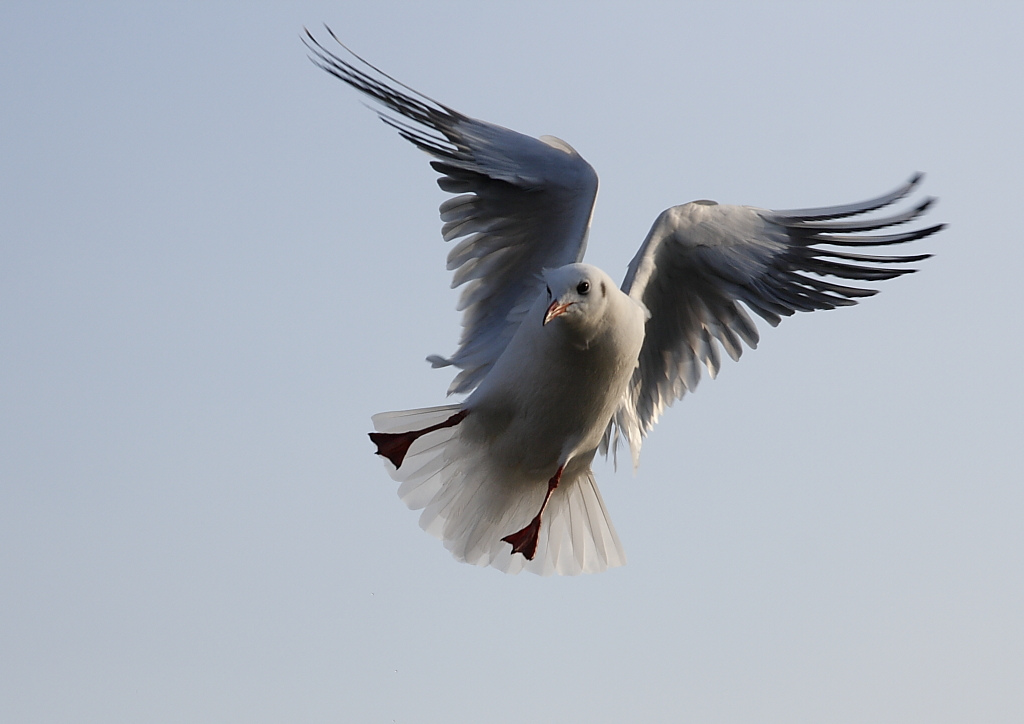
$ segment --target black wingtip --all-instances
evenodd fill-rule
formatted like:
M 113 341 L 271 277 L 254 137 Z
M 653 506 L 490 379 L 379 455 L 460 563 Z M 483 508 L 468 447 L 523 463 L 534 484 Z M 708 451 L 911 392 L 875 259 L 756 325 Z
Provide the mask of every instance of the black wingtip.
M 919 239 L 927 237 L 939 232 L 946 228 L 947 228 L 948 224 L 944 222 L 926 228 L 920 231 L 918 236 L 915 238 Z

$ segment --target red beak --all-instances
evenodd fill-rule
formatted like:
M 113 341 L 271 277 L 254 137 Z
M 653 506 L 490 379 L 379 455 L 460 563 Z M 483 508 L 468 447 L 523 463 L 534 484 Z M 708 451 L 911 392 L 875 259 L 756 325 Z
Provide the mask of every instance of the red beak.
M 564 314 L 573 303 L 573 302 L 560 303 L 557 299 L 550 304 L 544 317 L 542 325 L 545 325 L 554 319 Z

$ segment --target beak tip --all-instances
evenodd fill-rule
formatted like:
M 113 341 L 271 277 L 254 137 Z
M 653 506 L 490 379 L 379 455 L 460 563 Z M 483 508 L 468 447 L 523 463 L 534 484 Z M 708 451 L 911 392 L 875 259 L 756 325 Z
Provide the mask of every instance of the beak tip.
M 542 326 L 546 326 L 552 320 L 566 313 L 566 312 L 573 302 L 560 303 L 556 298 L 549 306 L 542 321 Z

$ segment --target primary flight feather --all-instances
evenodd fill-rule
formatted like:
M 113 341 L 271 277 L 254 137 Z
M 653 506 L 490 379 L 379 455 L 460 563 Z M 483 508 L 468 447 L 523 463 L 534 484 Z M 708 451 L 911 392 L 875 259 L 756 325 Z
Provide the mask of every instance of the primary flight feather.
M 906 266 L 929 256 L 864 253 L 863 249 L 907 243 L 937 232 L 942 224 L 888 233 L 870 233 L 911 222 L 927 210 L 932 198 L 888 217 L 870 214 L 907 196 L 922 179 L 918 174 L 893 192 L 865 202 L 833 207 L 779 211 L 698 201 L 667 209 L 658 217 L 629 267 L 620 289 L 604 271 L 582 262 L 598 184 L 595 170 L 566 142 L 550 136 L 535 138 L 464 115 L 401 84 L 340 45 L 345 57 L 328 50 L 307 31 L 305 41 L 315 64 L 381 104 L 380 118 L 429 155 L 441 189 L 456 195 L 440 205 L 443 239 L 459 241 L 447 256 L 455 287 L 461 287 L 462 337 L 451 357 L 428 357 L 435 367 L 453 366 L 459 370 L 448 391 L 468 395 L 461 403 L 374 415 L 371 437 L 410 509 L 421 509 L 420 526 L 440 539 L 457 559 L 514 573 L 524 569 L 541 574 L 595 572 L 625 563 L 625 557 L 589 467 L 597 452 L 607 453 L 624 436 L 636 465 L 642 441 L 667 406 L 697 386 L 703 365 L 713 377 L 721 366 L 721 347 L 734 361 L 759 338 L 748 309 L 775 327 L 784 315 L 854 304 L 877 291 L 850 282 L 887 280 L 915 270 Z

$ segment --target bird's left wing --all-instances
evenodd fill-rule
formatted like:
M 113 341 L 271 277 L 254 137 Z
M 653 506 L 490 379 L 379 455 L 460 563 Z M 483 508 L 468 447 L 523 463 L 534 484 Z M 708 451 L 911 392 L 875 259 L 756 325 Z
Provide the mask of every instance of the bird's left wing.
M 446 241 L 463 238 L 448 254 L 448 269 L 454 272 L 452 287 L 464 285 L 458 306 L 463 312 L 463 332 L 458 349 L 450 358 L 428 357 L 435 366 L 453 365 L 461 369 L 448 392 L 465 393 L 477 386 L 506 347 L 532 301 L 542 289 L 540 271 L 582 260 L 599 181 L 592 167 L 566 143 L 553 137 L 533 138 L 493 124 L 470 118 L 399 83 L 346 49 L 349 60 L 328 51 L 308 31 L 305 40 L 315 64 L 385 106 L 379 117 L 406 139 L 435 158 L 430 165 L 442 175 L 437 182 L 442 189 L 458 195 L 441 204 L 442 234 Z
M 698 385 L 703 364 L 714 378 L 720 366 L 719 343 L 735 361 L 741 356 L 743 343 L 754 349 L 760 337 L 744 306 L 774 326 L 793 313 L 856 304 L 859 299 L 875 294 L 877 290 L 848 285 L 844 280 L 873 281 L 890 279 L 914 271 L 904 265 L 928 258 L 927 254 L 904 256 L 864 254 L 863 249 L 910 242 L 939 231 L 943 225 L 887 234 L 869 233 L 908 222 L 923 214 L 934 199 L 927 199 L 905 212 L 879 218 L 861 216 L 891 204 L 908 194 L 921 179 L 919 174 L 893 192 L 865 202 L 826 208 L 778 211 L 700 201 L 670 208 L 660 215 L 628 269 L 622 290 L 650 311 L 638 365 L 624 399 L 605 437 L 604 451 L 624 433 L 636 463 L 642 439 L 668 405 Z

